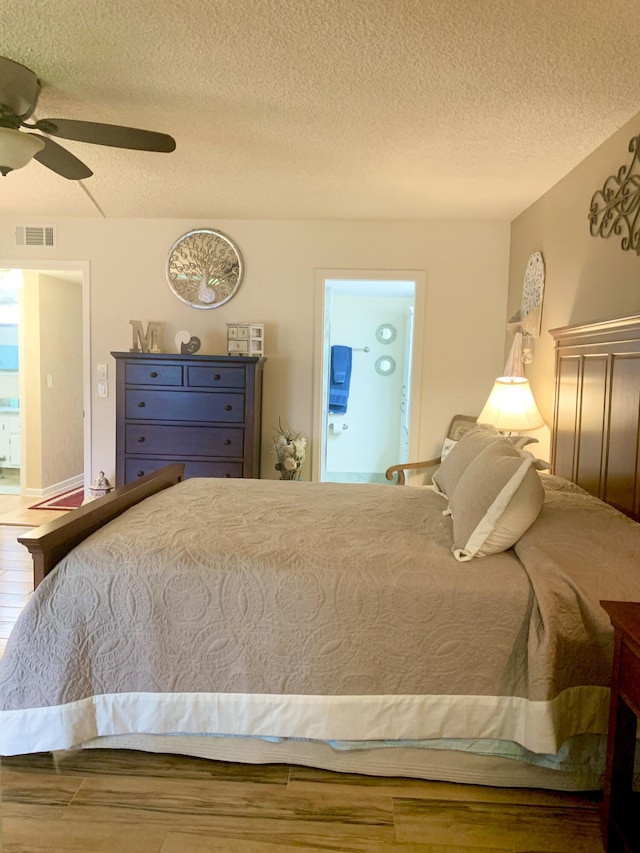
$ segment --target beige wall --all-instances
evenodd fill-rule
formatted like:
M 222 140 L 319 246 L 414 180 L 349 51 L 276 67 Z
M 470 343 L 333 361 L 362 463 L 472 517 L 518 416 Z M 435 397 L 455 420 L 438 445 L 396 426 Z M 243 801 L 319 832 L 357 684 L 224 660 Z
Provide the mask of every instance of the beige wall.
M 42 440 L 42 479 L 44 488 L 59 483 L 83 473 L 83 416 L 82 327 L 82 290 L 79 284 L 40 274 L 40 348 Z M 47 377 L 51 377 L 52 387 L 47 384 Z
M 529 255 L 537 250 L 543 253 L 546 274 L 541 337 L 534 342 L 534 362 L 526 368 L 537 403 L 548 425 L 552 427 L 553 405 L 554 341 L 548 330 L 572 324 L 614 318 L 640 312 L 640 257 L 633 251 L 622 251 L 619 237 L 597 238 L 590 235 L 588 216 L 592 196 L 610 175 L 616 174 L 621 166 L 630 162 L 629 140 L 640 132 L 640 115 L 613 136 L 512 223 L 507 315 L 512 316 L 520 305 L 524 273 Z M 507 349 L 513 339 L 507 335 Z
M 79 284 L 32 271 L 24 273 L 23 290 L 24 344 L 23 348 L 24 394 L 21 403 L 25 425 L 25 489 L 37 491 L 44 490 L 82 474 L 83 464 L 82 316 L 82 290 Z
M 22 448 L 22 458 L 29 461 L 24 466 L 22 473 L 22 489 L 42 490 L 42 444 L 41 439 L 42 427 L 40 371 L 40 320 L 39 297 L 39 274 L 26 271 L 23 275 L 22 300 L 22 314 L 24 321 L 21 331 L 21 387 L 20 404 L 23 421 L 23 427 L 21 436 Z
M 424 316 L 416 319 L 416 333 L 424 339 L 424 366 L 422 375 L 420 453 L 427 458 L 439 449 L 444 431 L 453 413 L 480 411 L 495 376 L 502 368 L 509 243 L 509 223 L 491 222 L 327 222 L 219 221 L 213 216 L 207 221 L 59 219 L 57 249 L 15 249 L 11 239 L 16 220 L 0 219 L 0 260 L 4 257 L 41 260 L 90 261 L 91 309 L 93 476 L 100 468 L 112 476 L 114 468 L 115 415 L 113 350 L 129 350 L 132 339 L 129 319 L 165 321 L 164 349 L 175 351 L 174 335 L 184 328 L 202 339 L 202 353 L 224 353 L 227 321 L 265 322 L 266 354 L 263 423 L 263 477 L 276 477 L 271 450 L 272 429 L 280 417 L 312 437 L 315 274 L 317 269 L 346 270 L 426 270 L 427 292 Z M 216 310 L 194 310 L 177 299 L 166 284 L 165 265 L 169 248 L 179 236 L 194 227 L 216 227 L 237 242 L 245 262 L 245 279 L 235 298 Z M 111 397 L 97 398 L 95 364 L 108 363 Z

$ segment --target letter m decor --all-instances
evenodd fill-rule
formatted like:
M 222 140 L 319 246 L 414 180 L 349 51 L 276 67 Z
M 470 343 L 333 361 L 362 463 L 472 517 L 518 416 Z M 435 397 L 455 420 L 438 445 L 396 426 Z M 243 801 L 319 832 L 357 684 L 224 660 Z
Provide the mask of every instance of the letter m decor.
M 163 322 L 149 322 L 147 328 L 146 333 L 143 331 L 142 322 L 138 320 L 130 320 L 129 322 L 132 327 L 133 338 L 131 352 L 142 352 L 146 353 L 150 352 L 155 353 L 161 352 L 160 341 L 160 334 Z

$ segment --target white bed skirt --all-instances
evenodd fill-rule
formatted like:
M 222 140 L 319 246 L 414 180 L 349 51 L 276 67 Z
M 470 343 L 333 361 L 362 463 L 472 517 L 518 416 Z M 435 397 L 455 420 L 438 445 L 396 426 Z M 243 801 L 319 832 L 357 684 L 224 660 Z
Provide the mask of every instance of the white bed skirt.
M 314 767 L 332 771 L 388 777 L 404 777 L 503 787 L 531 787 L 562 791 L 581 791 L 596 790 L 602 788 L 602 776 L 595 773 L 574 773 L 544 768 L 516 760 L 453 750 L 437 750 L 403 747 L 382 747 L 347 751 L 337 750 L 325 743 L 301 741 L 268 742 L 253 738 L 229 738 L 177 735 L 173 736 L 140 734 L 97 737 L 83 743 L 79 748 L 129 749 L 156 753 L 177 754 L 231 762 L 262 764 L 277 763 Z

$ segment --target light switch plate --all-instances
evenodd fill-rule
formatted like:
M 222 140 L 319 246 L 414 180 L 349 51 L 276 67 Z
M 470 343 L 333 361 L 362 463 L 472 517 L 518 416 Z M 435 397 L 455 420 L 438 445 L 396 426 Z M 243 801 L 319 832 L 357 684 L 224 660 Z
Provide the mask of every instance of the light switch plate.
M 108 381 L 99 381 L 98 384 L 98 397 L 106 398 L 109 394 Z
M 108 377 L 108 368 L 107 364 L 96 364 L 97 378 L 100 380 L 106 380 Z

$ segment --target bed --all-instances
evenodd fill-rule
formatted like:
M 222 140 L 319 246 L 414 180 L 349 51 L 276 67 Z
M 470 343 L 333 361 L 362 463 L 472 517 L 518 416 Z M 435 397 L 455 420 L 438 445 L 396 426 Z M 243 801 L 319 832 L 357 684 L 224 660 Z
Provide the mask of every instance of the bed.
M 594 385 L 589 359 L 593 336 L 556 330 L 558 398 L 554 464 L 577 466 L 577 474 L 540 473 L 494 440 L 489 441 L 491 470 L 512 464 L 542 497 L 535 518 L 509 548 L 469 557 L 473 536 L 455 549 L 463 512 L 461 484 L 471 482 L 474 507 L 492 477 L 470 478 L 471 463 L 460 474 L 454 489 L 440 476 L 444 489 L 257 480 L 182 479 L 181 465 L 170 466 L 20 538 L 33 553 L 36 591 L 15 625 L 0 667 L 0 753 L 7 755 L 78 748 L 128 748 L 245 762 L 301 764 L 348 772 L 566 790 L 601 788 L 605 760 L 613 631 L 600 600 L 640 601 L 640 527 L 638 521 L 638 366 L 640 362 L 640 321 L 628 318 L 601 331 L 596 346 L 607 350 L 602 403 L 610 408 L 599 453 L 603 474 L 595 479 L 585 449 L 599 446 L 581 412 Z M 605 448 L 619 448 L 616 403 L 625 386 L 636 396 L 635 456 L 619 489 Z M 572 396 L 564 364 L 567 348 L 578 363 Z M 569 443 L 564 427 L 574 406 L 574 444 Z M 616 371 L 620 336 L 625 340 L 623 373 Z M 615 493 L 615 509 L 589 491 Z M 623 434 L 627 438 L 633 404 L 624 407 Z

